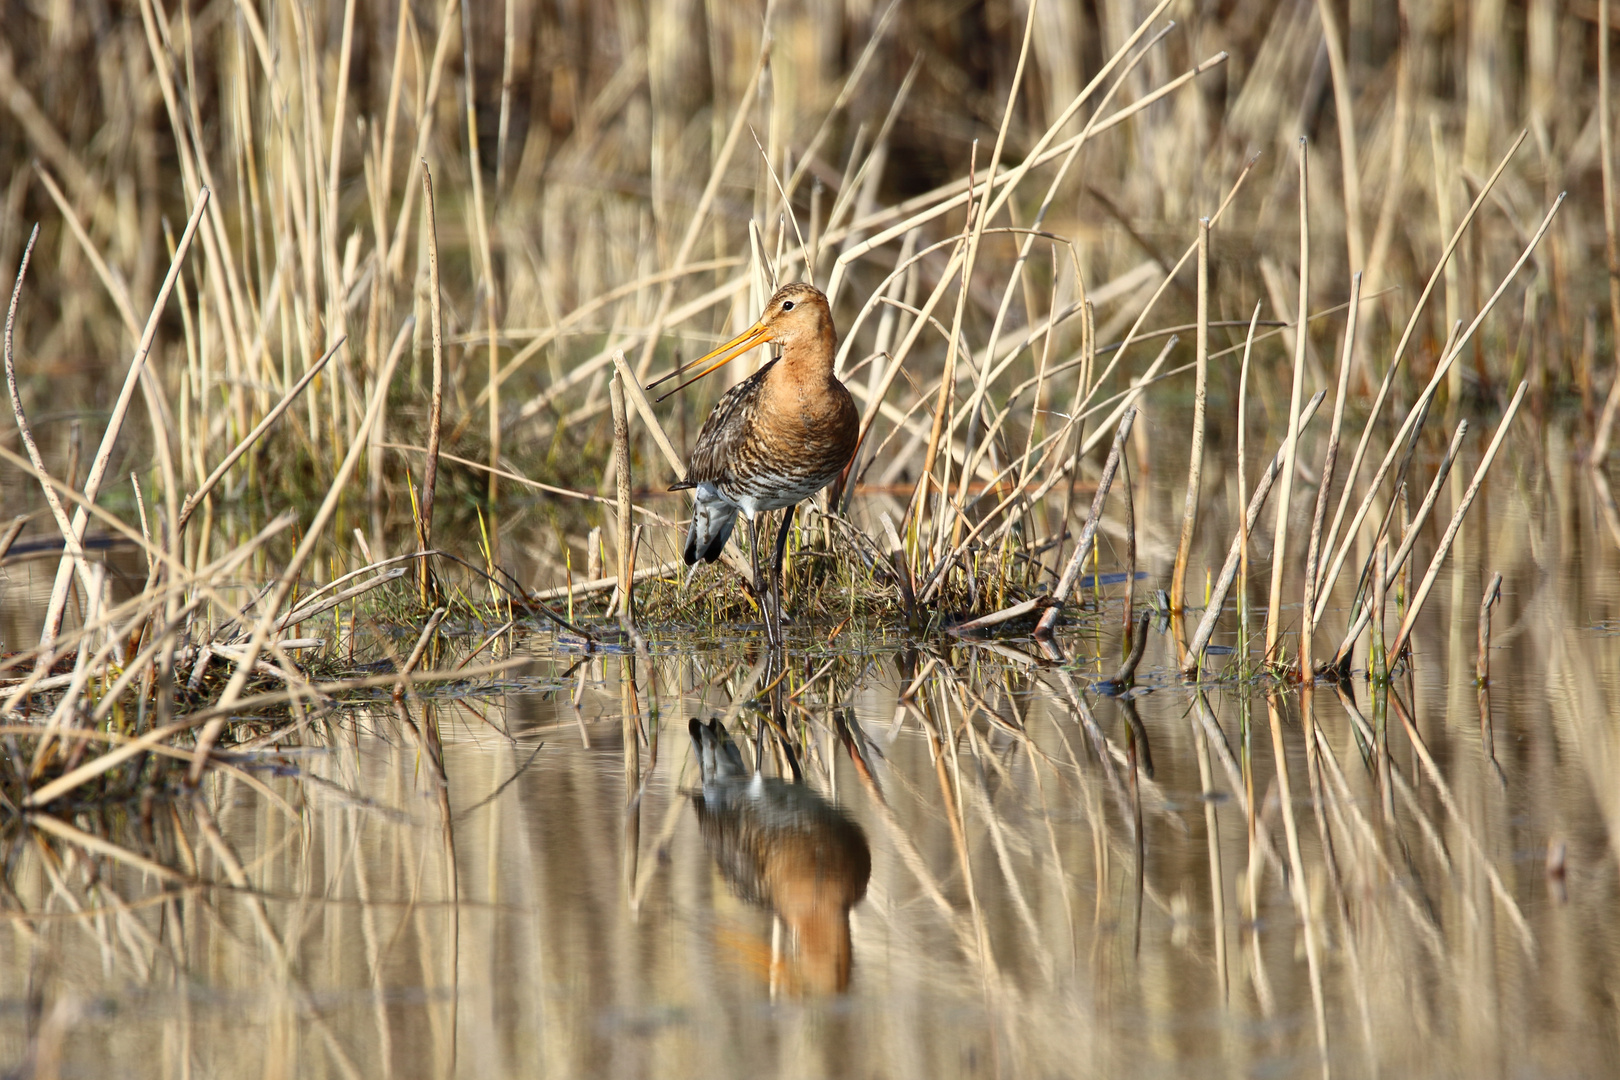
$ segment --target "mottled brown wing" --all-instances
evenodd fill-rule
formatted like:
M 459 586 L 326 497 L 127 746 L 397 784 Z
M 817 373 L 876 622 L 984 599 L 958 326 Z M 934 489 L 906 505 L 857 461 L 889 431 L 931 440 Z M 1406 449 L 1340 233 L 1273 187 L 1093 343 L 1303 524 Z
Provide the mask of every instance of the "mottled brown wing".
M 703 482 L 724 482 L 732 477 L 732 463 L 737 460 L 739 447 L 748 439 L 753 414 L 757 409 L 761 391 L 766 375 L 776 362 L 772 360 L 754 374 L 728 391 L 715 406 L 705 421 L 690 457 L 684 486 L 690 487 Z

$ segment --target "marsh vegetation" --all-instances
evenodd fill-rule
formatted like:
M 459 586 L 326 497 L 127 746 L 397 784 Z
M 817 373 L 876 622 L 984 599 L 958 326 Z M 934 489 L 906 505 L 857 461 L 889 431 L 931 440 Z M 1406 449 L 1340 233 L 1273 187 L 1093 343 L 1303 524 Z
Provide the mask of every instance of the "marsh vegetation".
M 1620 350 L 1609 4 L 1147 3 L 508 5 L 131 1 L 128 5 L 0 5 L 0 260 L 10 292 L 4 352 L 13 426 L 0 442 L 11 523 L 0 534 L 0 917 L 8 923 L 0 1063 L 20 1075 L 322 1075 L 1066 1073 L 1592 1073 L 1612 1058 L 1620 760 L 1620 518 L 1611 489 Z M 801 279 L 828 293 L 863 437 L 849 470 L 798 516 L 787 554 L 787 646 L 768 649 L 744 548 L 689 577 L 678 555 L 689 502 L 669 492 L 708 409 L 750 361 L 659 401 L 646 385 L 751 323 L 778 284 Z M 740 886 L 727 797 L 705 804 L 687 725 L 716 715 L 782 798 L 869 855 L 869 876 L 831 907 L 792 908 L 793 872 Z

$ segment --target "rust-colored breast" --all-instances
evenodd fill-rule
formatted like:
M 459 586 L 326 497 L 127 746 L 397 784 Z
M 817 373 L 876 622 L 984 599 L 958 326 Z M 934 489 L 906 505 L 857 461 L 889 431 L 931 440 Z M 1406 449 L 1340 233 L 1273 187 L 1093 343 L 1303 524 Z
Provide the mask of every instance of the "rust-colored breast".
M 858 436 L 859 418 L 848 390 L 836 379 L 798 380 L 778 361 L 773 361 L 725 395 L 706 420 L 691 458 L 687 483 L 711 483 L 732 501 L 754 503 L 759 509 L 773 509 L 795 504 L 829 484 L 851 459 Z

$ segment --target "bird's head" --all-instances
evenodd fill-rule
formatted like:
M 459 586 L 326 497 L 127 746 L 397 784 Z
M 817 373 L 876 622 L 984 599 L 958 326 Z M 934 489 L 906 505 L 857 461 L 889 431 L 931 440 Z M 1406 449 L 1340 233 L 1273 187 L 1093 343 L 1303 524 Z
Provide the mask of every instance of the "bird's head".
M 819 289 L 807 283 L 795 282 L 783 286 L 772 296 L 760 318 L 747 330 L 679 370 L 702 368 L 681 386 L 689 385 L 746 352 L 762 344 L 775 342 L 788 353 L 798 346 L 826 341 L 829 350 L 835 337 L 828 299 Z

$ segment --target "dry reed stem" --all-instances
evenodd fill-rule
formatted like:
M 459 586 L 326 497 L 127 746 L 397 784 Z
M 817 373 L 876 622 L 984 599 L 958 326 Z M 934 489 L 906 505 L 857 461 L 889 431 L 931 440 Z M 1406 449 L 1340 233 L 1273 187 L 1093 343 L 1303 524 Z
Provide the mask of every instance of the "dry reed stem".
M 410 337 L 411 325 L 408 320 L 399 333 L 379 376 L 366 414 L 356 438 L 336 472 L 328 492 L 299 545 L 278 579 L 270 601 L 256 625 L 247 647 L 247 662 L 238 666 L 221 695 L 221 705 L 236 704 L 251 672 L 251 665 L 266 642 L 277 611 L 285 599 L 335 511 L 348 481 L 360 457 L 365 453 L 370 430 L 383 409 L 394 371 Z M 221 719 L 209 722 L 198 739 L 198 752 L 188 779 L 194 786 L 199 780 L 207 759 L 207 753 L 224 725 Z
M 617 527 L 616 534 L 618 561 L 618 603 L 622 621 L 633 625 L 632 593 L 634 576 L 631 529 L 631 496 L 629 428 L 625 405 L 624 386 L 632 383 L 616 370 L 610 382 L 612 406 L 614 455 L 613 460 L 617 491 Z
M 197 196 L 189 219 L 127 371 L 97 452 L 93 459 L 82 490 L 90 504 L 96 501 L 136 385 L 151 349 L 160 317 L 209 201 L 209 190 L 203 187 Z M 41 640 L 46 647 L 59 631 L 75 562 L 71 552 L 66 552 L 60 564 L 47 609 Z M 81 507 L 75 511 L 71 527 L 75 542 L 81 542 L 88 522 L 88 513 Z
M 273 629 L 277 632 L 314 618 L 339 605 L 371 591 L 380 586 L 403 577 L 408 569 L 401 567 L 387 571 L 375 573 L 370 579 L 319 600 L 311 597 L 278 619 Z M 423 558 L 423 554 L 414 552 L 387 560 L 383 563 L 372 564 L 355 573 L 380 570 L 386 563 L 408 562 Z
M 1072 415 L 1061 429 L 1043 441 L 1051 445 L 1034 472 L 1044 466 L 1061 448 L 1070 428 L 1078 425 L 1083 418 L 1108 407 L 1110 401 L 1119 401 L 1113 411 L 1057 469 L 1053 470 L 1037 490 L 1026 497 L 1023 493 L 1024 484 L 1018 485 L 1012 494 L 967 535 L 952 557 L 958 557 L 991 520 L 1019 500 L 1029 507 L 1037 506 L 1062 479 L 1074 477 L 1082 460 L 1107 436 L 1107 432 L 1141 397 L 1147 388 L 1160 378 L 1156 373 L 1180 339 L 1172 337 L 1164 346 L 1155 361 L 1128 389 L 1082 413 Z M 1010 516 L 991 538 L 992 545 L 1000 542 L 1020 519 Z
M 459 0 L 444 0 L 426 86 L 421 94 L 417 136 L 409 161 L 426 162 L 436 120 L 440 84 L 449 54 L 452 35 L 458 28 L 458 22 L 450 16 L 457 10 Z M 417 188 L 406 182 L 401 189 L 401 206 L 395 221 L 392 241 L 388 248 L 386 261 L 390 277 L 396 281 L 403 276 L 405 249 L 409 225 L 412 220 Z M 384 162 L 385 174 L 381 193 L 385 200 L 392 197 L 390 179 L 392 156 Z M 390 108 L 390 121 L 395 112 Z
M 1442 277 L 1459 242 L 1527 136 L 1529 131 L 1523 129 L 1484 182 L 1470 207 L 1451 234 L 1412 311 L 1395 346 L 1359 439 L 1348 470 L 1344 487 L 1325 541 L 1324 550 L 1333 550 L 1345 512 L 1352 497 L 1373 429 L 1379 418 L 1408 345 L 1416 331 L 1427 300 Z M 1312 617 L 1319 623 L 1332 584 L 1342 567 L 1345 547 L 1317 585 L 1318 606 Z M 1364 509 L 1355 519 L 1349 529 L 1349 535 L 1354 534 L 1364 515 Z M 1375 490 L 1383 477 L 1381 473 L 1368 490 Z
M 1466 420 L 1460 421 L 1445 455 L 1436 472 L 1417 514 L 1409 525 L 1402 543 L 1387 569 L 1389 574 L 1397 574 L 1402 570 L 1420 532 L 1424 526 L 1460 450 L 1469 426 Z M 1341 668 L 1347 662 L 1355 643 L 1371 617 L 1371 601 L 1364 597 L 1359 615 L 1348 630 L 1331 663 L 1334 668 Z M 1387 519 L 1379 533 L 1380 541 L 1387 532 L 1388 524 Z M 1370 575 L 1372 569 L 1370 562 L 1362 577 Z M 1394 582 L 1386 579 L 1385 589 Z
M 470 6 L 464 3 L 461 7 L 463 66 L 461 90 L 465 105 L 464 118 L 472 196 L 472 227 L 478 270 L 482 276 L 486 338 L 488 383 L 489 387 L 487 417 L 490 471 L 487 475 L 487 497 L 492 506 L 498 498 L 498 469 L 502 443 L 500 417 L 499 364 L 496 306 L 497 293 L 495 273 L 489 240 L 489 217 L 486 207 L 479 143 L 476 101 L 476 67 L 473 58 Z M 493 544 L 498 536 L 497 529 L 490 537 Z M 503 86 L 503 124 L 506 99 Z
M 997 177 L 987 177 L 984 193 L 976 191 L 974 178 L 953 182 L 875 215 L 872 221 L 857 224 L 869 228 L 890 217 L 906 215 L 900 222 L 843 251 L 836 262 L 826 292 L 829 297 L 836 298 L 847 265 L 916 227 L 943 215 L 967 202 L 987 196 Z M 1053 159 L 1070 148 L 1070 140 L 1051 148 L 1052 140 L 1134 47 L 1151 25 L 1170 5 L 1171 0 L 1160 0 L 1068 106 L 1048 128 L 1020 164 L 998 179 L 1006 191 L 993 205 L 987 217 L 996 213 L 1030 169 Z M 1150 104 L 1163 94 L 1156 91 L 1128 109 L 1132 112 L 1138 107 Z M 1160 90 L 1174 89 L 1186 81 L 1185 76 Z M 1087 131 L 1072 141 L 1079 144 L 1093 130 L 1089 124 Z M 1225 60 L 1224 52 L 1218 60 L 1206 61 L 1210 66 Z
M 1362 201 L 1351 80 L 1342 36 L 1330 0 L 1317 0 L 1317 12 L 1322 26 L 1323 40 L 1329 64 L 1335 112 L 1335 124 L 1339 138 L 1347 252 L 1349 273 L 1356 278 L 1368 267 L 1362 225 Z M 1390 178 L 1393 185 L 1399 176 Z
M 616 375 L 622 386 L 622 391 L 635 406 L 655 444 L 664 456 L 678 482 L 685 479 L 684 465 L 656 416 L 639 381 L 630 370 L 622 350 L 614 350 L 613 357 Z
M 1196 674 L 1203 654 L 1224 606 L 1226 595 L 1242 567 L 1246 573 L 1248 539 L 1259 520 L 1260 515 L 1275 480 L 1285 470 L 1288 445 L 1286 441 L 1279 448 L 1269 467 L 1257 481 L 1246 511 L 1240 522 L 1221 572 L 1217 578 L 1204 614 L 1189 646 L 1181 671 L 1186 677 Z M 1319 390 L 1298 414 L 1298 427 L 1301 432 L 1313 417 L 1327 391 Z M 1247 609 L 1240 598 L 1240 616 Z M 1240 648 L 1247 649 L 1247 642 L 1240 640 Z M 1240 631 L 1245 624 L 1240 617 Z
M 138 340 L 141 330 L 126 289 L 111 272 L 101 252 L 86 232 L 82 223 L 44 165 L 36 160 L 33 164 L 36 172 L 69 228 L 106 290 L 132 338 Z
M 1348 386 L 1348 378 L 1354 355 L 1359 313 L 1362 276 L 1358 270 L 1352 275 L 1351 296 L 1348 319 L 1340 361 L 1334 410 L 1320 478 L 1307 551 L 1305 586 L 1302 609 L 1306 616 L 1301 623 L 1298 670 L 1301 678 L 1308 681 L 1314 669 L 1312 646 L 1314 627 L 1315 594 L 1322 530 L 1326 507 L 1335 472 L 1342 420 Z
M 1414 624 L 1466 514 L 1479 490 L 1529 386 L 1528 381 L 1521 382 L 1492 439 L 1441 540 L 1425 575 L 1409 604 L 1406 616 L 1391 646 L 1391 660 L 1398 658 L 1406 644 Z
M 422 630 L 406 662 L 400 669 L 401 680 L 398 684 L 402 691 L 407 684 L 406 680 L 415 670 L 425 652 L 432 637 L 447 613 L 447 609 L 441 606 L 434 609 Z
M 565 391 L 594 376 L 598 370 L 611 362 L 613 353 L 621 347 L 615 339 L 609 346 L 553 381 L 548 388 L 524 405 L 519 411 L 519 419 L 527 420 L 549 405 Z M 667 321 L 671 323 L 678 323 L 725 300 L 729 300 L 749 287 L 749 277 L 745 274 L 727 282 L 672 312 Z M 637 330 L 630 333 L 631 339 L 644 331 Z M 649 385 L 656 385 L 662 378 Z M 682 370 L 691 365 L 683 365 Z
M 974 264 L 986 214 L 983 202 L 975 203 L 970 199 L 960 240 L 961 266 L 956 306 L 951 329 L 947 336 L 947 349 L 928 440 L 913 499 L 901 528 L 909 535 L 917 531 L 925 506 L 929 487 L 938 483 L 942 503 L 948 490 L 949 454 L 945 465 L 945 479 L 936 481 L 933 474 L 947 411 L 954 395 L 962 316 L 966 306 Z M 969 179 L 975 175 L 978 144 L 976 140 L 970 150 Z M 927 322 L 927 316 L 918 316 L 918 329 Z M 936 513 L 933 520 L 937 523 L 942 514 Z M 920 544 L 915 555 L 920 558 Z
M 348 338 L 340 336 L 322 356 L 308 368 L 295 385 L 287 390 L 280 400 L 260 421 L 220 462 L 186 499 L 178 515 L 176 535 L 182 532 L 197 508 L 234 464 L 267 432 L 322 370 Z
M 3 561 L 11 549 L 22 530 L 33 516 L 28 514 L 20 514 L 13 517 L 0 536 L 0 565 L 3 565 Z
M 427 453 L 422 480 L 417 527 L 419 551 L 424 553 L 432 547 L 433 516 L 441 436 L 444 380 L 442 316 L 435 205 L 431 172 L 425 159 L 420 161 L 424 199 L 423 237 L 428 263 L 431 343 L 433 363 Z M 419 600 L 424 608 L 428 603 L 431 577 L 428 562 L 424 559 L 419 565 Z
M 1087 126 L 1073 144 L 1050 182 L 1030 228 L 1025 234 L 1013 266 L 1008 274 L 1008 281 L 984 350 L 985 363 L 981 364 L 979 380 L 968 406 L 967 416 L 968 464 L 961 477 L 958 502 L 965 501 L 969 477 L 991 445 L 995 427 L 984 435 L 977 450 L 973 449 L 974 425 L 990 383 L 1007 369 L 1022 348 L 1033 345 L 1033 329 L 1023 346 L 1009 351 L 1003 361 L 992 370 L 990 364 L 995 359 L 1001 332 L 1014 292 L 1014 283 L 1021 279 L 1030 251 L 1038 236 L 1057 241 L 1040 230 L 1064 180 L 1100 116 L 1137 66 L 1170 31 L 1171 26 L 1166 26 L 1133 56 L 1111 85 L 1088 120 Z M 1074 265 L 1075 283 L 1080 295 L 1077 305 L 1071 310 L 1084 312 L 1086 300 L 1083 276 L 1071 244 L 1070 253 Z M 1043 337 L 1042 373 L 1058 317 L 1054 311 L 1048 318 Z M 1057 303 L 1054 291 L 1053 309 Z M 1057 279 L 1056 266 L 1052 278 Z M 953 544 L 957 534 L 953 529 Z M 1009 399 L 1007 412 L 1011 412 Z
M 1308 182 L 1307 146 L 1305 138 L 1301 137 L 1298 144 L 1299 158 L 1299 216 L 1300 250 L 1299 290 L 1288 433 L 1285 442 L 1281 489 L 1276 510 L 1265 654 L 1268 664 L 1279 660 L 1278 648 L 1282 579 L 1287 557 L 1288 523 L 1296 456 L 1305 359 L 1308 341 L 1309 259 Z
M 1317 611 L 1312 617 L 1318 621 L 1357 532 L 1397 454 L 1419 420 L 1425 417 L 1439 385 L 1445 378 L 1467 344 L 1535 250 L 1565 200 L 1567 193 L 1560 193 L 1516 261 L 1469 325 L 1444 352 L 1425 389 L 1421 392 L 1390 442 L 1390 446 L 1356 514 L 1346 532 L 1344 540 L 1318 593 Z M 1353 483 L 1355 462 L 1347 478 L 1346 497 Z
M 1178 615 L 1183 611 L 1186 570 L 1191 549 L 1200 495 L 1207 393 L 1208 359 L 1209 242 L 1210 222 L 1207 217 L 1199 221 L 1197 241 L 1197 272 L 1195 357 L 1196 369 L 1194 404 L 1187 483 L 1180 534 L 1171 579 L 1170 610 Z M 1302 316 L 1300 334 L 1304 333 Z
M 35 469 L 42 475 L 47 472 L 26 416 L 17 381 L 14 350 L 14 333 L 16 316 L 27 271 L 39 232 L 37 223 L 32 230 L 19 265 L 7 313 L 4 334 L 4 362 L 10 402 L 20 438 Z M 81 542 L 51 484 L 41 483 L 47 504 L 63 538 L 65 554 L 73 558 L 83 583 L 88 587 L 89 567 L 85 561 Z M 13 539 L 22 526 L 14 521 Z M 50 642 L 42 642 L 42 649 L 48 651 Z
M 1484 591 L 1479 608 L 1477 644 L 1476 682 L 1482 689 L 1488 685 L 1490 668 L 1489 655 L 1491 632 L 1491 616 L 1492 608 L 1500 598 L 1503 575 L 1497 571 Z M 1489 711 L 1482 712 L 1483 733 L 1489 738 Z
M 1256 301 L 1245 339 L 1240 368 L 1236 431 L 1236 474 L 1238 489 L 1238 505 L 1246 508 L 1248 504 L 1246 441 L 1249 373 L 1252 350 L 1261 302 Z M 1246 512 L 1240 519 L 1237 539 L 1239 555 L 1238 572 L 1238 647 L 1247 664 L 1249 621 L 1248 600 L 1250 519 Z M 1217 610 L 1224 606 L 1224 593 L 1219 604 L 1212 599 L 1208 607 Z M 1200 649 L 1192 652 L 1193 660 L 1199 660 Z M 1207 610 L 1203 621 L 1209 618 Z
M 51 667 L 62 652 L 82 636 L 111 630 L 120 618 L 132 617 L 130 631 L 162 602 L 154 599 L 150 588 L 104 614 L 102 619 L 81 624 L 76 630 L 57 639 L 51 647 L 36 646 L 9 659 L 0 665 L 0 672 L 36 658 L 34 672 L 13 687 L 4 704 L 0 704 L 0 713 L 10 714 L 22 697 L 49 680 L 42 679 L 43 672 Z M 231 572 L 264 542 L 292 522 L 290 515 L 282 515 L 246 544 L 233 549 L 218 561 L 194 573 L 190 572 L 165 550 L 155 547 L 147 549 L 154 560 L 163 563 L 170 576 L 160 595 L 171 595 L 188 588 L 196 588 L 198 592 L 186 606 L 170 616 L 171 626 L 206 598 L 218 600 L 208 583 L 214 576 Z M 100 507 L 85 503 L 83 496 L 57 481 L 36 470 L 25 460 L 0 447 L 0 458 L 58 490 L 60 495 L 90 508 L 90 512 L 110 528 L 139 544 L 142 539 L 121 521 Z M 143 670 L 141 656 L 126 666 L 126 672 Z M 158 648 L 158 641 L 147 645 L 147 650 Z M 126 633 L 119 631 L 114 637 L 128 637 Z
M 1137 414 L 1135 406 L 1128 408 L 1121 420 L 1108 456 L 1104 464 L 1092 505 L 1076 547 L 1052 594 L 1052 605 L 1046 609 L 1037 625 L 1036 636 L 1050 639 L 1063 606 L 1079 578 L 1081 569 L 1094 541 L 1104 503 L 1123 453 L 1124 441 L 1128 436 Z
M 1620 409 L 1620 227 L 1617 223 L 1616 198 L 1616 179 L 1613 158 L 1613 132 L 1610 111 L 1610 9 L 1608 3 L 1600 3 L 1598 38 L 1599 76 L 1597 113 L 1599 134 L 1606 263 L 1611 316 L 1611 345 L 1614 356 L 1613 381 L 1594 438 L 1591 459 L 1595 467 L 1604 467 L 1616 414 Z
M 528 338 L 527 343 L 513 355 L 499 371 L 494 384 L 496 389 L 545 347 L 591 316 L 617 301 L 637 295 L 650 286 L 714 271 L 734 268 L 744 265 L 745 260 L 738 255 L 692 263 L 680 268 L 642 275 L 586 301 L 545 329 L 531 330 L 507 328 L 502 335 L 509 339 Z M 694 308 L 687 304 L 670 316 L 670 322 L 681 322 L 704 307 Z M 484 407 L 491 392 L 491 386 L 487 385 L 480 389 L 473 401 L 473 408 Z M 730 290 L 712 294 L 716 301 L 731 296 Z
M 1076 411 L 1083 407 L 1112 374 L 1133 342 L 1142 338 L 1141 330 L 1155 305 L 1176 278 L 1187 261 L 1198 253 L 1196 238 L 1161 281 L 1134 321 L 1113 357 L 1100 374 L 1090 380 L 1084 396 L 1076 405 Z M 1231 204 L 1254 167 L 1256 159 L 1252 156 L 1245 163 L 1221 202 L 1208 218 L 1211 229 L 1219 222 L 1224 212 Z M 1304 326 L 1304 316 L 1301 312 L 1299 325 Z
M 989 215 L 981 203 L 976 218 L 970 213 L 972 232 L 968 239 L 957 305 L 948 342 L 944 384 L 949 384 L 953 393 L 956 356 L 969 289 Z M 1039 2 L 1034 0 L 1027 11 L 1024 33 L 1002 117 L 986 171 L 985 186 L 987 192 L 992 189 L 1022 83 L 1031 43 Z M 950 503 L 948 494 L 950 462 L 947 458 L 934 527 L 937 531 Z M 932 434 L 923 472 L 930 473 L 937 446 L 937 436 Z M 953 545 L 960 533 L 960 514 L 950 514 Z M 981 371 L 989 369 L 990 355 L 987 349 Z M 971 470 L 965 465 L 962 476 L 964 484 Z M 972 457 L 970 432 L 970 446 L 964 454 L 965 461 Z M 970 158 L 969 177 L 973 179 L 975 170 Z M 1003 194 L 1010 195 L 1013 189 L 1010 185 Z M 1010 278 L 1007 294 L 1013 292 Z M 942 400 L 946 397 L 942 383 Z M 976 157 L 976 142 L 973 152 Z

